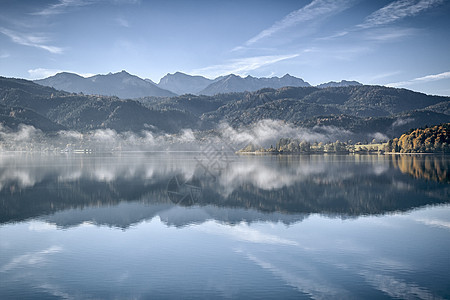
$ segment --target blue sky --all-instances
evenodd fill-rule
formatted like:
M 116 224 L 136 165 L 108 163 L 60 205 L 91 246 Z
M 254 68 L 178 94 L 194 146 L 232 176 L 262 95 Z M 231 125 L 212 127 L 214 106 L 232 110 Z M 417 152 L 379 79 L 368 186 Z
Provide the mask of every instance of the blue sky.
M 149 78 L 156 82 L 165 74 L 180 71 L 212 78 L 231 73 L 261 77 L 280 76 L 288 73 L 314 84 L 341 79 L 356 80 L 366 84 L 377 84 L 406 88 L 431 94 L 450 95 L 450 0 L 402 0 L 392 1 L 348 0 L 271 1 L 267 0 L 204 0 L 166 0 L 156 1 L 134 0 L 0 0 L 0 76 L 34 79 L 46 77 L 63 70 L 84 75 L 102 74 L 124 70 L 144 78 Z

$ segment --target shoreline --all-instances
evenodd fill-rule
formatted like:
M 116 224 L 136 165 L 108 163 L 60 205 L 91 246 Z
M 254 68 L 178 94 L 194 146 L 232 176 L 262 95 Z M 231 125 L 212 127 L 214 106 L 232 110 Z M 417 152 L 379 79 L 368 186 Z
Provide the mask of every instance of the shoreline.
M 449 153 L 433 152 L 435 153 L 425 152 L 412 152 L 408 153 L 390 152 L 382 152 L 384 153 L 376 152 L 263 152 L 259 151 L 247 152 L 240 152 L 238 151 L 234 154 L 240 155 L 244 154 L 255 155 L 332 155 L 330 154 L 337 155 L 450 155 Z

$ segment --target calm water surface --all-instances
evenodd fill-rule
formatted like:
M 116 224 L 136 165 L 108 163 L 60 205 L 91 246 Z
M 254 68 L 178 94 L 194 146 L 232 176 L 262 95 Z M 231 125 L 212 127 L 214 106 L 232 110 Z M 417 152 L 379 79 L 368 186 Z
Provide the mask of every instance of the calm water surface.
M 0 157 L 0 299 L 187 299 L 191 298 L 318 299 L 328 298 L 355 299 L 450 299 L 450 158 L 439 156 L 236 156 L 203 156 L 199 153 L 150 153 L 33 155 L 4 153 Z

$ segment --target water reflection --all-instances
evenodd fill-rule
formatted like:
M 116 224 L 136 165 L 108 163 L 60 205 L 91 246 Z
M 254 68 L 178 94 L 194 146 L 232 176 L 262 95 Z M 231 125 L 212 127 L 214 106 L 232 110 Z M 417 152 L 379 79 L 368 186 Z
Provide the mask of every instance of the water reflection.
M 399 169 L 402 173 L 409 174 L 415 178 L 422 178 L 430 180 L 450 183 L 450 173 L 449 160 L 445 159 L 445 157 L 432 155 L 399 155 L 397 156 L 393 156 L 392 160 L 395 167 Z
M 206 299 L 229 298 L 238 299 L 377 299 L 392 298 L 449 299 L 450 204 L 438 205 L 449 202 L 449 183 L 429 176 L 412 176 L 398 165 L 419 167 L 429 165 L 425 157 L 391 156 L 256 156 L 238 157 L 215 177 L 198 166 L 195 154 L 124 153 L 105 156 L 91 155 L 21 155 L 3 154 L 0 159 L 0 299 L 179 299 L 183 298 Z M 448 169 L 448 158 L 437 156 L 432 165 Z M 412 174 L 430 174 L 422 170 Z
M 345 218 L 399 211 L 406 211 L 423 206 L 450 202 L 448 181 L 449 158 L 444 156 L 325 156 L 321 155 L 303 156 L 272 156 L 238 157 L 217 176 L 213 177 L 199 167 L 193 154 L 135 153 L 124 153 L 105 156 L 92 155 L 72 155 L 4 154 L 0 156 L 0 194 L 1 200 L 0 223 L 15 222 L 39 217 L 63 227 L 79 225 L 85 222 L 125 228 L 140 221 L 158 216 L 169 225 L 182 226 L 214 219 L 221 222 L 234 224 L 245 221 L 249 223 L 262 220 L 289 224 L 300 221 L 310 214 L 317 213 L 333 217 Z M 195 196 L 192 190 L 186 188 L 196 187 Z

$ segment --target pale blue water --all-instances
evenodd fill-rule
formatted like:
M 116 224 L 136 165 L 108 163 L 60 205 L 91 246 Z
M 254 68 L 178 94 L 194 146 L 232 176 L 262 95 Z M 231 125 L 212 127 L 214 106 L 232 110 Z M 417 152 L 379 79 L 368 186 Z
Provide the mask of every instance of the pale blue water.
M 237 156 L 231 155 L 205 159 L 201 153 L 124 153 L 120 154 L 78 154 L 56 155 L 0 154 L 0 299 L 211 299 L 215 298 L 294 299 L 374 299 L 393 298 L 416 299 L 450 299 L 450 157 L 430 156 Z

